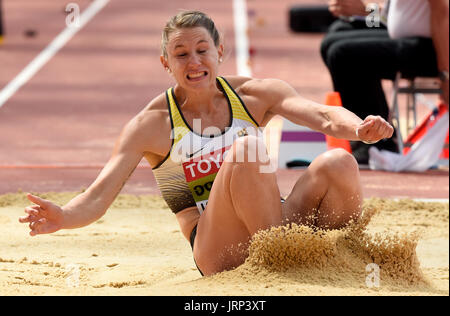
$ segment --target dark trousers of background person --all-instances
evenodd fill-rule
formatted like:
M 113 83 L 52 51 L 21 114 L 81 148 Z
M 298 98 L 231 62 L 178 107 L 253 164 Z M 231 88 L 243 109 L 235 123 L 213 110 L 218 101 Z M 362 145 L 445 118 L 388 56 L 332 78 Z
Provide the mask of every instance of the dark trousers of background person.
M 364 21 L 350 23 L 338 20 L 330 28 L 321 45 L 321 55 L 331 75 L 335 92 L 340 92 L 343 106 L 363 119 L 369 115 L 379 115 L 389 121 L 389 107 L 382 86 L 382 79 L 394 80 L 397 72 L 406 73 L 413 76 L 438 76 L 436 53 L 431 39 L 416 37 L 397 39 L 390 39 L 386 28 L 367 28 Z M 392 139 L 379 142 L 376 146 L 381 149 L 397 151 L 397 146 Z

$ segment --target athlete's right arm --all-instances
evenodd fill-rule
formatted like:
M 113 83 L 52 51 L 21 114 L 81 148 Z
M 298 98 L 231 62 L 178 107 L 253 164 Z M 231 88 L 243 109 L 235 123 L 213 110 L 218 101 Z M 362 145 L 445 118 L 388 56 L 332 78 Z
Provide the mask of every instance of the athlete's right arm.
M 71 229 L 86 226 L 103 216 L 141 160 L 145 152 L 151 151 L 151 140 L 156 138 L 161 129 L 155 128 L 162 124 L 160 112 L 154 115 L 145 109 L 125 126 L 115 145 L 112 156 L 96 179 L 87 190 L 74 198 L 61 208 L 50 201 L 28 194 L 28 199 L 35 204 L 24 209 L 27 214 L 18 220 L 22 223 L 29 223 L 31 237 L 32 235 L 52 233 L 61 229 Z

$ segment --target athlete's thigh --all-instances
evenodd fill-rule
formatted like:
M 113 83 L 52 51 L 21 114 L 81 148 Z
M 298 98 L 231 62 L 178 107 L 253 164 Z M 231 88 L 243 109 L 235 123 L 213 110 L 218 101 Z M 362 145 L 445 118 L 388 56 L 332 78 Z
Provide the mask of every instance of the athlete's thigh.
M 283 205 L 283 214 L 291 220 L 303 225 L 323 227 L 339 227 L 353 219 L 359 214 L 362 194 L 361 189 L 358 166 L 351 155 L 342 150 L 333 150 L 325 153 L 316 158 L 303 174 L 300 176 L 291 192 Z
M 281 202 L 275 174 L 259 173 L 258 165 L 248 164 L 240 164 L 224 162 L 214 181 L 206 210 L 202 214 L 198 223 L 196 242 L 194 246 L 194 255 L 200 268 L 205 265 L 220 271 L 240 265 L 246 258 L 248 245 L 251 237 L 257 231 L 279 225 L 281 221 Z
M 197 264 L 204 274 L 207 275 L 218 272 L 224 268 L 231 268 L 237 266 L 242 263 L 245 258 L 242 254 L 232 252 L 233 248 L 236 252 L 237 247 L 241 247 L 246 245 L 250 239 L 250 235 L 245 225 L 238 217 L 235 211 L 230 195 L 230 190 L 228 181 L 231 165 L 224 163 L 218 173 L 214 182 L 209 198 L 207 207 L 200 217 L 197 227 L 197 233 L 194 246 L 194 257 Z
M 308 168 L 298 179 L 282 206 L 283 210 L 283 218 L 289 222 L 294 222 L 300 225 L 306 225 L 310 226 L 314 225 L 316 213 L 320 205 L 320 201 L 326 192 L 326 185 L 322 178 L 316 176 L 314 170 Z

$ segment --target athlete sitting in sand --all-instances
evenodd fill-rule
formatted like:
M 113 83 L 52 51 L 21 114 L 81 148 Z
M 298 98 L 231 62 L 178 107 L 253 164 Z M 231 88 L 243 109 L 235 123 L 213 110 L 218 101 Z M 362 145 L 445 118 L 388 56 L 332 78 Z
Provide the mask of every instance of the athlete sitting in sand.
M 344 226 L 352 219 L 357 219 L 361 212 L 362 197 L 358 166 L 353 156 L 340 149 L 329 151 L 316 158 L 298 180 L 285 202 L 281 201 L 275 173 L 270 166 L 263 142 L 257 133 L 247 133 L 257 127 L 264 127 L 274 115 L 280 115 L 295 123 L 335 137 L 368 142 L 375 142 L 392 136 L 393 128 L 380 116 L 368 116 L 364 121 L 342 107 L 330 107 L 304 99 L 287 83 L 274 79 L 256 79 L 237 76 L 218 77 L 218 73 L 224 50 L 219 34 L 212 20 L 202 12 L 180 12 L 168 22 L 163 33 L 161 63 L 176 81 L 176 85 L 157 97 L 126 125 L 117 141 L 111 158 L 97 178 L 89 188 L 62 207 L 28 193 L 29 200 L 36 204 L 25 209 L 27 215 L 20 218 L 20 222 L 29 224 L 31 236 L 86 226 L 96 221 L 104 215 L 126 181 L 143 157 L 149 161 L 163 197 L 176 216 L 183 234 L 191 243 L 195 261 L 202 274 L 209 275 L 239 266 L 245 260 L 250 239 L 256 232 L 290 221 L 321 228 L 336 229 Z M 238 248 L 245 251 L 229 251 Z

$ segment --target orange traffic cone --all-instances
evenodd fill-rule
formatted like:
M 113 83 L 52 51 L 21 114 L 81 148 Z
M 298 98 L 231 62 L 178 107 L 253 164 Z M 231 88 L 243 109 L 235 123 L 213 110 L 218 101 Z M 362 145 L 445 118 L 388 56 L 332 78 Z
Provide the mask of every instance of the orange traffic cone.
M 341 148 L 345 150 L 350 153 L 352 153 L 351 147 L 349 141 L 344 139 L 338 139 L 334 137 L 326 135 L 327 149 L 329 150 L 337 148 Z M 342 106 L 342 103 L 339 92 L 332 92 L 327 94 L 325 103 L 326 105 L 335 106 Z

